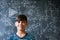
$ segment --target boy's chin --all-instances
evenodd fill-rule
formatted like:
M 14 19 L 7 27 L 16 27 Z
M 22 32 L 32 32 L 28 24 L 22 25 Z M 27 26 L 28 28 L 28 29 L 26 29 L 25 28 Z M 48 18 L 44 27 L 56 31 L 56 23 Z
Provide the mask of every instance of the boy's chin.
M 17 29 L 20 31 L 25 31 L 22 29 Z

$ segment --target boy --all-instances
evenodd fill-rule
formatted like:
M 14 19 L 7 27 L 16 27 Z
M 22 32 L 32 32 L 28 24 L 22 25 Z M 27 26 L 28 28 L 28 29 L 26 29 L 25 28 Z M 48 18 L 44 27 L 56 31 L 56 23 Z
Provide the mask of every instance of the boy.
M 8 37 L 8 40 L 35 40 L 31 37 L 33 36 L 29 34 L 25 31 L 26 26 L 28 25 L 27 18 L 25 15 L 21 14 L 22 15 L 18 15 L 16 18 L 15 27 L 16 25 L 17 30 L 16 34 L 12 35 L 13 36 Z

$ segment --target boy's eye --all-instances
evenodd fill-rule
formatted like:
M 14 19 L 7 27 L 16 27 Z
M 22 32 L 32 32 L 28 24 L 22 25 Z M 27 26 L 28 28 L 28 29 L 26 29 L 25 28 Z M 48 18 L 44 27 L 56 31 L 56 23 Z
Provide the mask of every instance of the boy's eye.
M 21 20 L 15 20 L 19 23 L 20 23 Z M 25 23 L 24 19 L 23 21 L 22 19 L 22 23 Z
M 17 22 L 20 23 L 20 21 Z
M 19 20 L 15 20 L 19 23 L 21 22 Z

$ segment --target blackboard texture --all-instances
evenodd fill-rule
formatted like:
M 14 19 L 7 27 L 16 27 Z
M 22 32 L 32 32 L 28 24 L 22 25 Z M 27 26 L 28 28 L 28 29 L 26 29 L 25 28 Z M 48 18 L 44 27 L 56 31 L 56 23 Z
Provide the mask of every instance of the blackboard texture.
M 59 5 L 60 1 L 56 0 L 0 0 L 0 40 L 6 40 L 9 35 L 16 33 L 16 28 L 14 24 L 15 20 L 15 17 L 19 14 L 25 14 L 27 16 L 28 20 L 28 25 L 26 29 L 27 32 L 33 34 L 35 38 L 35 40 L 60 40 L 60 3 Z

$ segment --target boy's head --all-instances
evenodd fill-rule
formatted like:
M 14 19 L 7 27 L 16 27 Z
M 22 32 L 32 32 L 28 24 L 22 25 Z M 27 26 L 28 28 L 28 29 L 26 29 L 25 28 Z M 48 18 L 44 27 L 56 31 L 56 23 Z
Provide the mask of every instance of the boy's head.
M 16 18 L 15 26 L 18 28 L 16 29 L 22 31 L 26 29 L 25 28 L 27 25 L 27 16 L 26 16 L 22 14 L 20 16 L 19 14 Z

